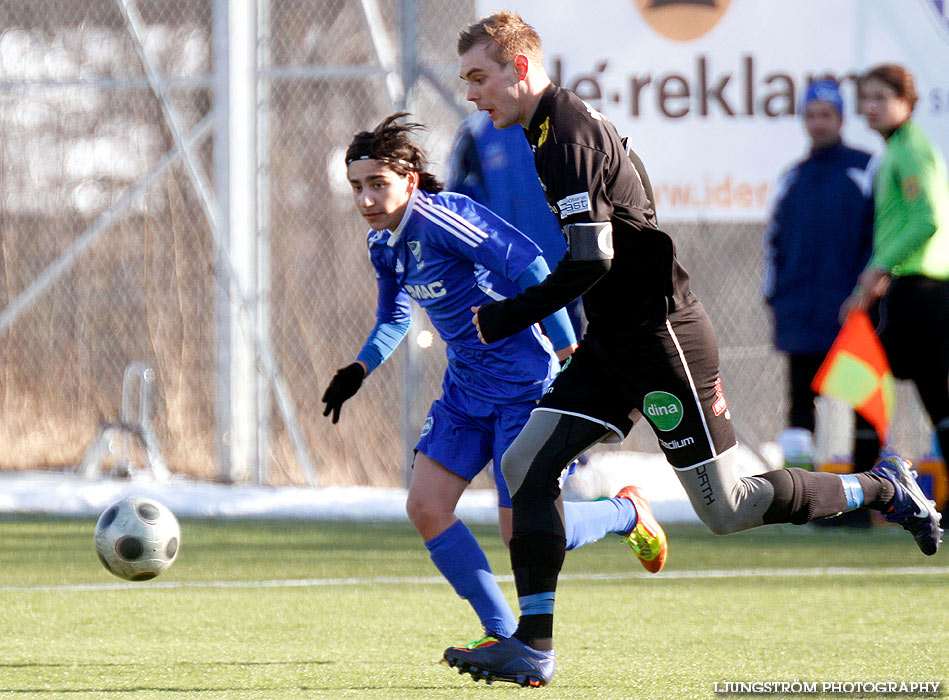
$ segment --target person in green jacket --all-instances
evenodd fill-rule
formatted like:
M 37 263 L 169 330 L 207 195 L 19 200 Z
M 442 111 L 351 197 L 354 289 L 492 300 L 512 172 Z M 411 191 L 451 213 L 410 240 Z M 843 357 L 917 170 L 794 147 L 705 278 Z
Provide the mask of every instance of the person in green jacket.
M 918 98 L 913 75 L 901 65 L 883 64 L 870 69 L 860 80 L 867 126 L 884 136 L 887 145 L 874 181 L 874 234 L 872 258 L 858 280 L 858 286 L 842 307 L 842 317 L 854 308 L 873 312 L 878 302 L 878 331 L 895 377 L 913 380 L 923 405 L 933 423 L 944 460 L 949 458 L 949 178 L 944 157 L 911 117 Z

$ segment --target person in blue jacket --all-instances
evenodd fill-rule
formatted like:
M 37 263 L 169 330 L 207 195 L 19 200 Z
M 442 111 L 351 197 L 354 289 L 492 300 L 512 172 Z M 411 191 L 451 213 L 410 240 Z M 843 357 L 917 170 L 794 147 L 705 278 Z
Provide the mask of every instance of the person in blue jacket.
M 571 326 L 563 309 L 545 319 L 546 337 L 535 325 L 495 343 L 484 346 L 471 322 L 471 308 L 495 299 L 505 299 L 546 278 L 550 269 L 536 244 L 490 210 L 462 194 L 447 192 L 426 167 L 424 154 L 410 137 L 420 124 L 398 123 L 405 112 L 389 116 L 372 131 L 356 133 L 346 152 L 347 173 L 357 209 L 369 225 L 368 249 L 378 284 L 377 321 L 354 362 L 338 370 L 323 395 L 324 413 L 337 423 L 343 403 L 354 395 L 370 373 L 390 356 L 409 330 L 412 299 L 424 309 L 445 344 L 448 360 L 440 398 L 434 402 L 423 425 L 416 451 L 406 505 L 407 514 L 423 539 L 435 566 L 477 613 L 488 638 L 509 637 L 518 624 L 475 537 L 453 512 L 463 491 L 488 462 L 493 459 L 502 539 L 509 544 L 512 530 L 511 498 L 500 470 L 501 457 L 523 426 L 559 367 L 558 356 L 563 360 L 578 346 Z M 638 488 L 627 485 L 616 497 L 595 502 L 563 504 L 569 549 L 600 539 L 607 533 L 621 534 L 639 557 L 639 530 L 646 526 L 660 530 Z
M 774 314 L 774 345 L 788 356 L 789 383 L 789 428 L 779 437 L 788 465 L 812 465 L 814 457 L 815 395 L 810 384 L 840 330 L 839 311 L 869 259 L 872 245 L 873 212 L 872 191 L 873 166 L 870 154 L 842 143 L 843 103 L 837 82 L 830 79 L 811 82 L 803 99 L 803 121 L 812 145 L 808 156 L 787 169 L 780 180 L 770 223 L 764 234 L 765 266 L 764 295 Z M 864 471 L 872 467 L 879 453 L 878 437 L 870 424 L 857 415 L 855 429 L 854 470 Z M 855 511 L 863 524 L 869 511 Z

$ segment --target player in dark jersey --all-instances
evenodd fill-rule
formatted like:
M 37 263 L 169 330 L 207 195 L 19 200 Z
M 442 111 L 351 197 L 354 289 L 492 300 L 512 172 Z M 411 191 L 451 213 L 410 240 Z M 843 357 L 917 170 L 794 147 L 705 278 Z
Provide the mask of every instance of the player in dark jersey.
M 646 416 L 698 515 L 715 534 L 726 534 L 770 523 L 801 524 L 861 507 L 885 510 L 911 532 L 924 553 L 935 554 L 941 539 L 938 514 L 923 494 L 904 460 L 890 457 L 865 474 L 841 475 L 785 468 L 752 477 L 738 478 L 736 441 L 719 377 L 717 343 L 710 321 L 689 287 L 688 276 L 676 258 L 673 240 L 655 225 L 643 177 L 632 164 L 613 125 L 569 91 L 553 86 L 544 68 L 540 40 L 535 31 L 513 12 L 499 12 L 468 27 L 459 37 L 460 75 L 467 84 L 467 99 L 489 114 L 496 128 L 523 125 L 548 202 L 559 218 L 569 249 L 554 271 L 542 282 L 509 299 L 479 306 L 473 320 L 484 343 L 515 333 L 581 294 L 589 326 L 577 349 L 502 460 L 502 469 L 513 498 L 513 533 L 509 551 L 522 614 L 514 637 L 475 649 L 449 648 L 444 655 L 449 664 L 478 678 L 513 681 L 525 685 L 545 685 L 554 674 L 552 635 L 555 589 L 564 555 L 564 529 L 558 506 L 558 474 L 573 456 L 600 441 L 623 439 L 639 415 Z

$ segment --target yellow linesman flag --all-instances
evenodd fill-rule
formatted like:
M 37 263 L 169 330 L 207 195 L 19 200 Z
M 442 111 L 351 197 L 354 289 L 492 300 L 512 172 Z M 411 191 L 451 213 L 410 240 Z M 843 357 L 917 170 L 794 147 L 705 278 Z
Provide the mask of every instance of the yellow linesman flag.
M 896 404 L 895 383 L 884 349 L 867 314 L 862 311 L 852 311 L 845 321 L 835 341 L 814 378 L 811 387 L 817 393 L 838 398 L 848 403 L 874 426 L 882 444 L 885 444 Z

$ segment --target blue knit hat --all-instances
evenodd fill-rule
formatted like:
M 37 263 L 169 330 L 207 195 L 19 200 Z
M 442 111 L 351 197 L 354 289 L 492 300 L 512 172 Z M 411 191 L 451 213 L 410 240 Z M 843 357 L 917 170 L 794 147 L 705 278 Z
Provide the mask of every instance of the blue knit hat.
M 802 104 L 802 108 L 812 101 L 819 101 L 828 103 L 835 107 L 839 114 L 843 116 L 843 101 L 840 92 L 838 83 L 834 80 L 830 79 L 824 79 L 811 82 L 807 89 Z

